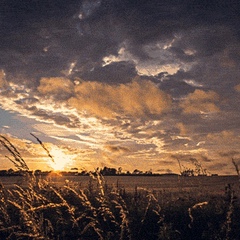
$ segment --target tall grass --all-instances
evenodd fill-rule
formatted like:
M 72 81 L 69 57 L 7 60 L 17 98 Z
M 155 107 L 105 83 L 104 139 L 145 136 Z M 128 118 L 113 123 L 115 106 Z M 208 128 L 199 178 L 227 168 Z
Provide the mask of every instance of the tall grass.
M 153 193 L 143 189 L 136 188 L 135 192 L 130 193 L 114 187 L 107 186 L 102 183 L 101 188 L 98 184 L 94 184 L 91 192 L 87 189 L 82 189 L 78 186 L 72 187 L 68 185 L 60 187 L 55 187 L 49 182 L 30 175 L 28 186 L 22 188 L 16 184 L 12 189 L 7 189 L 2 186 L 0 192 L 0 239 L 96 239 L 147 239 L 239 239 L 240 222 L 238 218 L 240 211 L 239 206 L 232 191 L 231 195 L 199 197 L 191 196 L 174 200 L 166 198 L 164 205 L 160 205 L 160 200 Z
M 23 171 L 29 170 L 29 169 L 25 161 L 22 157 L 18 150 L 17 149 L 5 136 L 1 135 L 0 136 L 0 142 L 3 147 L 11 154 L 11 157 L 7 156 L 5 156 L 7 159 L 11 161 L 18 170 L 22 170 Z
M 12 188 L 6 189 L 4 185 L 0 185 L 0 239 L 27 239 L 62 240 L 67 239 L 96 240 L 100 239 L 105 240 L 115 239 L 124 240 L 130 239 L 151 240 L 159 239 L 166 240 L 211 239 L 225 240 L 240 239 L 240 208 L 236 193 L 231 186 L 227 185 L 225 194 L 216 196 L 209 193 L 200 196 L 196 193 L 186 194 L 173 199 L 166 194 L 158 194 L 145 189 L 141 189 L 136 186 L 134 192 L 128 192 L 123 188 L 107 185 L 103 176 L 97 170 L 90 178 L 89 186 L 85 189 L 78 186 L 70 186 L 67 181 L 64 186 L 58 187 L 38 176 L 27 174 L 28 184 L 24 188 L 16 185 Z M 0 143 L 11 153 L 11 161 L 18 169 L 27 170 L 27 165 L 15 147 L 6 138 L 1 136 Z M 94 180 L 98 184 L 91 184 Z

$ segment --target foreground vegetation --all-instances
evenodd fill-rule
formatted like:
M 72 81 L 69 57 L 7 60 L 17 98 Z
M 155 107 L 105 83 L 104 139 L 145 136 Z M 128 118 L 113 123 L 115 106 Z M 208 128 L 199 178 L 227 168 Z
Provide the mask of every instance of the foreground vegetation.
M 191 192 L 180 189 L 174 196 L 171 192 L 158 191 L 153 192 L 136 187 L 134 192 L 126 192 L 125 187 L 109 186 L 105 183 L 103 175 L 98 171 L 91 175 L 88 187 L 83 188 L 79 185 L 73 185 L 67 180 L 64 186 L 59 187 L 33 174 L 28 174 L 28 167 L 18 151 L 6 138 L 0 138 L 1 143 L 12 155 L 10 159 L 17 169 L 25 172 L 25 180 L 28 184 L 24 188 L 17 184 L 12 188 L 6 188 L 0 183 L 0 239 L 17 240 L 21 239 L 46 240 L 65 240 L 69 239 L 90 240 L 126 239 L 146 240 L 165 239 L 174 240 L 203 239 L 234 240 L 240 239 L 240 215 L 239 193 L 230 183 L 226 186 L 224 194 L 209 193 L 195 190 Z M 238 168 L 233 160 L 238 174 Z
M 99 174 L 93 176 L 87 188 L 83 189 L 76 185 L 71 187 L 67 180 L 63 187 L 54 187 L 50 182 L 27 175 L 28 185 L 25 189 L 17 185 L 13 188 L 7 189 L 1 186 L 0 193 L 0 239 L 92 239 L 124 239 L 175 239 L 240 239 L 240 220 L 239 218 L 240 210 L 237 196 L 229 184 L 224 195 L 210 195 L 212 194 L 199 195 L 195 193 L 180 192 L 174 197 L 167 192 L 150 192 L 146 190 L 136 188 L 133 193 L 126 192 L 124 188 L 111 187 L 105 184 L 103 176 Z M 94 180 L 98 184 L 92 184 Z

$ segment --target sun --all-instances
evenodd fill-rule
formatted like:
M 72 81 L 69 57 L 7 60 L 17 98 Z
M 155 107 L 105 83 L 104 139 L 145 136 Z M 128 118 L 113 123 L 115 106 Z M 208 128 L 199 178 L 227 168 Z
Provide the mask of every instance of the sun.
M 73 161 L 73 159 L 71 155 L 68 155 L 63 152 L 63 150 L 55 146 L 50 150 L 51 157 L 52 156 L 54 160 L 55 161 L 50 160 L 49 163 L 50 167 L 54 169 L 54 171 L 62 171 L 66 169 L 68 165 L 72 165 Z

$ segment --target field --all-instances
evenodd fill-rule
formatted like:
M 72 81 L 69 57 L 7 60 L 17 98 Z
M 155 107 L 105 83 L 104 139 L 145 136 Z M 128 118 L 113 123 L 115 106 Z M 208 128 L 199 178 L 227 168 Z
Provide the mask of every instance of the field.
M 205 176 L 193 177 L 167 176 L 103 176 L 98 174 L 94 176 L 60 176 L 52 175 L 45 177 L 34 176 L 16 177 L 1 177 L 0 200 L 0 239 L 79 239 L 83 240 L 106 239 L 144 239 L 148 240 L 155 239 L 195 239 L 224 239 L 228 240 L 235 239 L 240 239 L 240 223 L 239 182 L 237 176 L 215 176 L 209 177 Z
M 163 191 L 176 192 L 178 193 L 184 191 L 197 192 L 201 192 L 206 193 L 206 191 L 212 194 L 223 194 L 225 190 L 226 184 L 230 184 L 235 187 L 238 187 L 239 183 L 237 176 L 207 176 L 185 177 L 174 175 L 150 176 L 138 176 L 104 176 L 104 184 L 114 187 L 123 188 L 127 191 L 130 192 L 134 191 L 136 187 L 150 191 Z M 90 181 L 97 183 L 89 176 L 73 176 L 75 175 L 65 176 L 49 175 L 40 177 L 48 182 L 57 187 L 61 187 L 65 185 L 67 180 L 68 185 L 81 187 L 84 188 L 88 187 Z M 22 187 L 27 186 L 28 183 L 25 177 L 19 176 L 0 176 L 0 182 L 4 184 L 5 187 L 10 188 L 16 184 Z

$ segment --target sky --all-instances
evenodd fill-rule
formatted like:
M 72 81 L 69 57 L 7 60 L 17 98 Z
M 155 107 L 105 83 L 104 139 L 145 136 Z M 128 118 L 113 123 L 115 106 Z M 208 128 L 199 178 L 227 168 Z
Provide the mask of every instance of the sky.
M 20 152 L 30 169 L 61 169 L 68 170 L 72 168 L 91 170 L 104 166 L 118 168 L 131 171 L 135 169 L 160 173 L 176 173 L 185 168 L 193 168 L 196 161 L 211 174 L 237 174 L 231 159 L 240 165 L 240 14 L 240 2 L 236 0 L 167 1 L 157 0 L 24 0 L 2 0 L 0 19 L 0 135 L 8 138 Z M 0 169 L 13 168 L 12 164 L 5 156 L 12 156 L 4 147 L 0 145 Z M 42 141 L 53 157 L 53 161 L 31 133 Z

